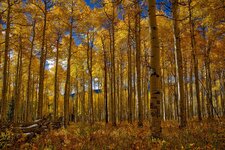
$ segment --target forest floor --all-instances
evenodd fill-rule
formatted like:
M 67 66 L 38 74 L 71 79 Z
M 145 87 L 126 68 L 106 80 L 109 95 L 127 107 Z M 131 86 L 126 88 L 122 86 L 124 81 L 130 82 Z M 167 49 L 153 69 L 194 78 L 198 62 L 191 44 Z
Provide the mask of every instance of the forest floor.
M 178 123 L 174 121 L 170 121 L 162 122 L 163 135 L 163 139 L 153 139 L 149 136 L 151 135 L 150 131 L 149 122 L 145 122 L 143 128 L 138 128 L 136 122 L 132 125 L 125 122 L 121 123 L 116 127 L 114 127 L 110 124 L 106 125 L 103 123 L 96 123 L 92 126 L 82 123 L 73 123 L 66 129 L 53 130 L 36 136 L 30 143 L 23 143 L 22 139 L 13 145 L 21 147 L 18 149 L 36 149 L 40 150 L 44 149 L 57 150 L 68 150 L 72 149 L 77 150 L 82 149 L 86 150 L 91 149 L 114 149 L 118 150 L 127 149 L 141 149 L 139 150 L 156 149 L 154 150 L 162 149 L 225 149 L 225 120 L 223 119 L 211 121 L 205 120 L 201 123 L 194 121 L 189 121 L 187 128 L 181 130 L 178 126 Z

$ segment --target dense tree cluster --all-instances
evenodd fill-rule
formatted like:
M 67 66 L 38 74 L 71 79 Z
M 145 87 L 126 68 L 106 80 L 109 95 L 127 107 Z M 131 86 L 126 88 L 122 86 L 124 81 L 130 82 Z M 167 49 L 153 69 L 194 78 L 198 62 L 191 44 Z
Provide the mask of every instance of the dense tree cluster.
M 204 116 L 209 118 L 225 116 L 225 52 L 224 48 L 225 38 L 225 27 L 224 23 L 225 13 L 225 0 L 162 0 L 158 1 L 152 0 L 145 1 L 139 0 L 108 0 L 94 1 L 91 7 L 83 0 L 1 0 L 0 5 L 0 78 L 1 85 L 0 102 L 0 119 L 2 123 L 9 121 L 18 122 L 28 122 L 52 113 L 54 119 L 63 116 L 65 128 L 72 121 L 80 121 L 92 123 L 99 121 L 111 122 L 115 127 L 117 123 L 126 120 L 130 123 L 138 120 L 138 126 L 143 126 L 143 120 L 151 120 L 153 136 L 160 137 L 161 129 L 161 120 L 179 120 L 181 128 L 185 127 L 188 119 L 197 117 L 200 122 Z

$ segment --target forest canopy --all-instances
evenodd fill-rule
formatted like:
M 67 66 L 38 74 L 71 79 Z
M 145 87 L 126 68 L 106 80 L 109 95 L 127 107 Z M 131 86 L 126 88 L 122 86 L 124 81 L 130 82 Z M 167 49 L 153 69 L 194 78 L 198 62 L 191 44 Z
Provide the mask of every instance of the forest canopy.
M 162 129 L 161 122 L 172 120 L 178 122 L 180 129 L 186 128 L 190 120 L 219 119 L 225 116 L 225 23 L 225 0 L 220 0 L 81 0 L 0 0 L 0 123 L 2 127 L 6 124 L 13 124 L 30 123 L 50 116 L 52 121 L 62 120 L 65 128 L 72 122 L 85 122 L 93 125 L 97 122 L 111 123 L 114 127 L 122 122 L 137 123 L 138 127 L 143 127 L 144 121 L 149 121 L 151 134 L 155 138 L 162 138 Z

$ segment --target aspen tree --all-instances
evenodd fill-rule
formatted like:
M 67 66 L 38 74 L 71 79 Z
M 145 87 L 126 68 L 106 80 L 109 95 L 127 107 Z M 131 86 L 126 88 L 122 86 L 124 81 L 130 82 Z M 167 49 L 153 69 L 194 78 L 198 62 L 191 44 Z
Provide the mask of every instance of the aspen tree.
M 71 4 L 71 13 L 70 11 L 71 15 L 69 27 L 69 41 L 67 61 L 67 65 L 66 80 L 65 87 L 64 104 L 64 126 L 66 129 L 69 123 L 69 105 L 70 89 L 70 84 L 71 78 L 70 80 L 71 68 L 71 60 L 72 52 L 73 32 L 73 27 L 74 19 L 72 15 L 73 15 L 74 10 L 73 5 L 74 7 L 74 1 L 72 1 Z
M 139 4 L 138 5 L 139 0 L 135 1 L 136 14 L 135 15 L 135 33 L 136 49 L 136 62 L 137 78 L 137 90 L 138 106 L 138 126 L 141 127 L 143 126 L 143 107 L 141 95 L 141 44 L 140 33 L 141 29 L 140 24 L 140 14 L 141 12 Z
M 199 82 L 198 63 L 198 59 L 196 55 L 196 45 L 194 29 L 194 23 L 192 19 L 192 13 L 191 6 L 192 0 L 189 0 L 188 2 L 189 18 L 190 31 L 191 35 L 190 37 L 191 39 L 191 43 L 192 57 L 194 65 L 194 72 L 195 82 L 196 92 L 197 104 L 198 120 L 201 121 L 202 119 L 201 112 L 200 97 Z M 191 79 L 192 81 L 192 77 L 191 75 Z M 192 86 L 191 84 L 190 86 Z M 192 92 L 191 90 L 190 92 Z
M 2 84 L 3 82 L 2 91 L 2 97 L 1 114 L 1 121 L 4 122 L 5 122 L 7 118 L 6 114 L 7 112 L 6 107 L 7 109 L 7 101 L 8 85 L 8 77 L 7 73 L 8 63 L 9 56 L 8 55 L 9 50 L 10 38 L 9 38 L 11 27 L 10 29 L 11 21 L 11 1 L 9 0 L 7 0 L 7 15 L 6 26 L 5 41 L 5 45 L 4 56 L 3 73 L 3 80 Z
M 180 103 L 180 128 L 181 128 L 185 127 L 187 122 L 186 117 L 186 105 L 184 93 L 184 89 L 183 72 L 183 66 L 182 55 L 180 41 L 180 31 L 178 21 L 179 16 L 178 13 L 178 0 L 173 0 L 172 8 L 173 18 L 174 38 L 174 46 L 175 52 L 176 70 L 176 75 L 178 80 L 177 84 L 178 88 L 178 99 Z
M 160 101 L 161 96 L 160 81 L 161 74 L 160 65 L 160 52 L 159 43 L 158 30 L 156 18 L 156 1 L 154 0 L 148 0 L 149 8 L 149 23 L 150 27 L 151 47 L 151 70 L 150 83 L 151 105 L 150 103 L 151 115 L 152 119 L 151 124 L 151 128 L 152 136 L 155 138 L 161 138 L 162 129 L 161 126 L 160 107 L 161 99 Z
M 29 58 L 28 73 L 27 88 L 27 102 L 26 106 L 27 104 L 26 113 L 26 121 L 30 122 L 31 120 L 31 112 L 30 114 L 31 108 L 31 104 L 32 106 L 31 101 L 31 72 L 32 74 L 31 70 L 33 58 L 34 43 L 35 41 L 36 32 L 35 31 L 36 25 L 36 21 L 34 18 L 32 28 L 32 38 L 31 43 L 30 54 Z

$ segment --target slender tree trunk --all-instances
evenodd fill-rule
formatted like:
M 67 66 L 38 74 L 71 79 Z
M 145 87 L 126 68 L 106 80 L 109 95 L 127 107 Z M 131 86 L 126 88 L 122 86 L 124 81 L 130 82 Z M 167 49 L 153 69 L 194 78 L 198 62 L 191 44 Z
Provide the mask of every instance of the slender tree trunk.
M 190 117 L 192 118 L 194 114 L 193 111 L 193 91 L 194 93 L 193 88 L 193 72 L 192 67 L 193 69 L 192 64 L 193 61 L 191 61 L 190 70 L 190 75 L 189 79 L 190 77 L 189 90 L 190 96 L 189 97 L 190 107 L 189 105 L 190 109 Z
M 187 117 L 186 115 L 187 119 L 188 119 L 190 115 L 189 102 L 188 95 L 189 97 L 188 86 L 187 80 L 188 76 L 188 75 L 187 71 L 188 73 L 187 68 L 187 59 L 185 59 L 184 62 L 184 91 L 186 91 L 185 96 L 186 107 L 186 111 Z
M 66 129 L 69 124 L 69 104 L 70 88 L 70 76 L 71 68 L 70 70 L 71 66 L 71 58 L 72 52 L 71 54 L 72 49 L 73 31 L 73 17 L 70 22 L 70 34 L 69 45 L 68 49 L 67 64 L 67 69 L 66 80 L 65 87 L 64 104 L 64 126 Z M 73 8 L 70 9 L 72 9 L 72 13 L 71 14 L 73 13 Z
M 15 120 L 13 121 L 18 122 L 21 120 L 22 114 L 20 113 L 21 111 L 20 109 L 22 104 L 21 101 L 22 103 L 21 98 L 21 94 L 23 94 L 22 90 L 21 92 L 22 82 L 22 78 L 23 66 L 22 62 L 24 61 L 22 61 L 23 55 L 23 51 L 22 53 L 23 48 L 22 43 L 22 38 L 20 34 L 19 39 L 19 60 L 18 58 L 19 63 L 18 78 L 18 83 L 16 91 L 17 91 L 16 99 L 15 100 L 16 102 L 15 109 L 16 107 L 15 112 Z
M 205 100 L 205 91 L 202 85 L 201 91 L 201 95 L 202 95 L 201 99 L 202 105 L 202 111 L 203 113 L 202 112 L 203 117 L 204 117 L 206 113 Z
M 93 80 L 92 77 L 92 46 L 90 47 L 91 40 L 90 37 L 91 39 L 90 35 L 91 36 L 89 32 L 87 34 L 87 64 L 89 75 L 89 87 L 88 85 L 89 89 L 89 117 L 90 117 L 89 119 L 89 123 L 92 125 L 94 122 L 93 106 L 93 94 L 92 85 L 93 87 L 92 80 Z
M 174 76 L 175 80 L 175 82 L 173 87 L 174 91 L 173 89 L 174 93 L 174 109 L 173 109 L 175 113 L 174 114 L 174 118 L 172 118 L 179 121 L 180 120 L 179 115 L 180 114 L 179 110 L 179 106 L 178 93 L 179 92 L 178 89 L 177 84 L 178 86 L 178 81 L 176 76 Z
M 7 101 L 8 85 L 8 74 L 7 76 L 8 61 L 9 57 L 8 56 L 9 49 L 10 39 L 9 37 L 11 28 L 10 27 L 11 22 L 10 18 L 11 14 L 11 5 L 10 0 L 7 0 L 7 7 L 8 5 L 7 12 L 6 24 L 5 41 L 5 45 L 4 56 L 3 73 L 3 80 L 2 84 L 3 82 L 2 91 L 2 97 L 1 114 L 1 119 L 0 119 L 2 122 L 6 122 L 7 118 L 7 113 L 6 115 L 7 109 L 6 111 L 7 105 Z
M 208 115 L 209 119 L 212 119 L 213 117 L 213 106 L 212 97 L 213 99 L 212 94 L 212 87 L 211 72 L 210 59 L 211 43 L 212 45 L 211 41 L 208 41 L 207 39 L 207 43 L 205 55 L 205 61 L 206 77 L 206 86 L 207 92 L 206 90 L 207 94 L 206 93 L 207 97 L 207 101 Z M 206 38 L 205 35 L 204 37 Z
M 106 52 L 105 45 L 103 37 L 101 37 L 102 46 L 104 58 L 104 98 L 105 114 L 105 122 L 107 125 L 108 121 L 108 96 L 107 93 L 108 95 L 107 83 L 108 85 L 107 78 L 107 57 Z
M 116 16 L 115 18 L 115 3 L 111 4 L 114 6 L 112 6 L 113 11 L 112 18 L 113 18 L 111 23 L 112 33 L 112 44 L 111 42 L 112 46 L 112 81 L 113 81 L 112 83 L 113 87 L 112 91 L 113 91 L 112 108 L 112 122 L 113 126 L 116 126 L 116 84 L 115 69 L 116 68 L 115 65 L 115 27 L 114 25 Z
M 180 102 L 180 128 L 181 128 L 185 127 L 187 123 L 186 116 L 186 105 L 184 93 L 184 89 L 183 74 L 183 68 L 182 55 L 180 43 L 180 33 L 178 21 L 178 0 L 173 0 L 172 10 L 173 12 L 173 19 L 174 37 L 174 45 L 175 51 L 176 69 L 176 73 L 178 80 L 178 99 Z
M 59 56 L 59 47 L 61 35 L 59 33 L 58 36 L 56 46 L 56 57 L 55 72 L 54 87 L 54 114 L 53 112 L 54 116 L 54 121 L 58 116 L 58 103 L 59 91 L 58 76 L 58 72 Z
M 13 93 L 11 89 L 13 88 L 11 85 L 11 83 L 13 83 L 11 74 L 10 70 L 11 66 L 11 62 L 12 64 L 10 57 L 10 53 L 8 53 L 8 64 L 7 71 L 8 81 L 7 82 L 8 86 L 8 90 L 9 92 L 7 94 L 7 103 L 9 103 L 12 98 L 14 93 Z M 6 108 L 6 110 L 9 110 L 9 105 L 7 105 Z M 7 116 L 8 121 L 9 120 L 9 116 Z
M 47 21 L 47 4 L 46 0 L 44 2 L 45 6 L 44 13 L 43 31 L 42 35 L 41 52 L 40 60 L 39 77 L 39 90 L 38 97 L 39 95 L 38 100 L 38 117 L 39 119 L 43 117 L 43 107 L 44 91 L 44 81 L 45 65 L 45 43 L 46 37 L 45 39 L 46 35 Z
M 169 95 L 168 100 L 168 106 L 167 110 L 169 111 L 168 114 L 168 118 L 169 120 L 174 119 L 176 119 L 177 109 L 176 110 L 177 103 L 175 97 L 176 97 L 175 93 L 176 95 L 176 85 L 175 87 L 172 83 L 170 86 L 171 86 L 168 91 Z M 172 106 L 172 101 L 174 97 L 174 109 Z M 170 79 L 168 75 L 167 80 L 167 82 L 170 83 Z M 176 77 L 175 79 L 175 85 L 176 83 Z M 175 116 L 174 118 L 172 117 Z M 172 67 L 172 64 L 171 65 Z
M 194 27 L 195 29 L 194 23 L 192 19 L 192 15 L 191 6 L 192 0 L 189 0 L 188 6 L 189 12 L 189 19 L 190 31 L 191 37 L 190 35 L 191 41 L 191 43 L 192 57 L 194 65 L 194 70 L 195 82 L 196 94 L 197 104 L 198 120 L 201 121 L 202 119 L 201 113 L 200 96 L 199 83 L 198 64 L 198 59 L 196 53 L 196 45 L 195 38 Z
M 48 101 L 49 103 L 48 94 L 48 84 L 45 85 L 45 83 L 43 88 L 47 90 L 45 91 L 44 89 L 43 95 L 44 93 L 43 97 L 44 95 L 43 99 L 43 103 L 42 114 L 43 117 L 47 112 L 48 114 Z M 44 58 L 44 63 L 43 61 L 44 65 L 43 64 L 44 67 L 44 72 L 45 70 L 46 62 L 47 58 L 48 46 L 47 40 L 46 39 L 45 46 L 45 50 L 44 55 L 45 53 Z M 42 77 L 45 77 L 45 73 L 44 76 Z
M 132 78 L 133 82 L 132 80 L 133 86 L 132 88 L 133 92 L 133 97 L 131 105 L 132 105 L 132 110 L 133 118 L 131 118 L 135 121 L 136 121 L 137 115 L 136 108 L 137 100 L 136 102 L 137 98 L 137 93 L 136 88 L 137 90 L 136 85 L 137 82 L 136 77 L 136 67 L 132 67 Z M 136 66 L 136 53 L 135 49 L 131 49 L 133 50 L 132 53 L 133 60 L 132 65 L 135 66 Z
M 156 138 L 161 138 L 162 129 L 161 126 L 160 104 L 161 100 L 160 101 L 161 96 L 160 81 L 161 74 L 160 69 L 160 51 L 159 44 L 158 29 L 156 19 L 156 1 L 154 0 L 148 0 L 149 8 L 149 23 L 151 31 L 150 33 L 151 41 L 151 75 L 150 79 L 151 85 L 150 91 L 151 97 L 151 102 L 150 106 L 151 112 L 152 121 L 151 122 L 151 128 L 152 136 Z
M 123 61 L 123 56 L 121 55 L 123 55 L 121 51 L 119 52 L 121 52 L 120 57 L 121 57 L 120 64 L 120 110 L 119 114 L 120 118 L 120 122 L 124 121 L 123 120 L 123 113 L 124 115 L 123 110 L 124 106 L 123 103 L 124 97 L 123 99 L 124 93 L 123 95 L 124 91 L 123 80 L 124 80 L 123 75 L 123 65 L 122 67 L 123 63 L 122 59 Z
M 130 18 L 130 14 L 128 14 L 128 39 L 127 37 L 128 41 L 127 43 L 128 47 L 127 53 L 128 59 L 128 122 L 131 123 L 132 123 L 132 92 L 133 94 L 132 87 L 132 66 L 131 62 L 132 64 L 131 60 L 132 62 L 131 58 L 132 60 L 131 53 L 131 27 Z
M 90 107 L 91 105 L 90 110 L 91 111 L 90 118 L 91 116 L 90 120 L 91 118 L 90 123 L 93 124 L 94 124 L 94 113 L 93 98 L 93 91 L 92 86 L 93 88 L 93 81 L 92 83 L 93 77 L 92 71 L 93 63 L 93 53 L 92 55 L 93 51 L 93 47 L 91 44 L 90 51 L 90 73 L 89 71 L 90 75 Z
M 140 10 L 138 2 L 138 0 L 135 5 L 136 5 L 137 12 L 135 18 L 136 18 L 135 21 L 135 32 L 136 48 L 136 62 L 137 78 L 137 90 L 138 106 L 138 126 L 141 127 L 143 126 L 143 107 L 141 93 L 141 48 L 140 33 L 141 29 L 140 24 Z
M 74 114 L 74 120 L 72 121 L 77 122 L 78 122 L 79 118 L 78 120 L 78 113 L 79 109 L 78 108 L 79 94 L 79 81 L 77 81 L 79 80 L 75 81 L 75 87 L 74 88 L 76 89 L 75 96 L 75 100 L 74 98 L 75 102 L 74 101 L 75 105 L 75 108 L 73 108 Z M 77 74 L 76 77 L 77 79 Z
M 173 66 L 174 70 L 173 77 L 174 75 L 174 87 L 173 85 L 174 89 L 173 92 L 174 90 L 174 109 L 173 109 L 175 113 L 174 114 L 174 119 L 180 121 L 179 115 L 180 117 L 179 113 L 180 114 L 179 110 L 179 106 L 178 91 L 179 93 L 178 88 L 178 81 L 179 83 L 178 78 L 176 74 L 176 70 L 177 68 L 175 64 L 175 67 L 172 63 L 171 66 Z M 176 56 L 174 52 L 174 60 L 176 63 Z
M 36 24 L 36 20 L 33 21 L 32 36 L 31 46 L 30 53 L 29 61 L 28 70 L 28 74 L 27 89 L 27 101 L 26 116 L 26 121 L 29 122 L 30 122 L 32 118 L 31 117 L 31 112 L 30 114 L 31 108 L 31 89 L 32 91 L 31 84 L 31 70 L 33 58 L 33 54 L 34 44 L 36 34 L 35 30 Z
M 142 88 L 141 88 L 143 95 L 142 93 L 143 105 L 143 120 L 147 119 L 146 118 L 146 109 L 147 111 L 146 106 L 147 106 L 146 91 L 147 87 L 145 86 L 147 85 L 146 82 L 146 67 L 142 62 L 142 70 L 143 70 L 141 74 L 142 78 L 141 82 Z
M 82 107 L 81 105 L 82 109 L 81 108 L 82 112 L 81 110 L 82 114 L 82 121 L 85 122 L 86 120 L 86 115 L 85 102 L 85 80 L 84 71 L 82 73 L 83 80 L 82 78 L 82 88 L 83 86 L 82 90 L 83 89 L 82 93 L 83 91 L 82 98 L 82 103 L 81 101 L 82 105 L 81 103 Z M 84 66 L 83 69 L 84 70 Z
M 107 30 L 109 31 L 109 40 L 110 44 L 109 42 L 110 56 L 110 71 L 109 75 L 110 83 L 110 103 L 109 107 L 110 115 L 110 119 L 112 122 L 113 110 L 113 80 L 112 76 L 113 72 L 112 61 L 112 42 L 111 29 Z
M 116 65 L 116 70 L 117 74 L 115 74 L 116 76 L 116 92 L 115 90 L 117 99 L 116 104 L 116 121 L 118 117 L 118 120 L 120 120 L 120 113 L 119 115 L 120 107 L 120 89 L 121 91 L 120 86 L 120 81 L 119 83 L 120 77 L 119 79 L 120 73 L 120 63 L 118 59 Z
M 162 95 L 163 93 L 162 98 L 162 103 L 161 108 L 162 112 L 161 110 L 162 114 L 162 119 L 165 120 L 166 116 L 165 118 L 166 114 L 165 103 L 166 95 L 164 94 L 166 94 L 165 79 L 165 61 L 163 61 L 162 64 L 161 73 L 162 71 L 161 75 L 162 73 L 161 82 L 161 87 L 163 92 Z M 162 45 L 162 51 L 161 49 L 162 60 L 165 60 L 165 50 L 163 44 Z
M 225 76 L 224 75 L 225 71 L 222 71 L 220 78 L 220 87 L 221 91 L 220 89 L 221 100 L 222 114 L 223 117 L 225 117 Z
M 32 78 L 32 88 L 31 95 L 32 93 L 31 100 L 31 104 L 30 108 L 31 112 L 30 111 L 31 115 L 30 113 L 31 117 L 31 121 L 34 120 L 35 114 L 36 111 L 34 107 L 35 101 L 35 87 L 36 85 L 35 80 L 35 76 L 33 72 L 32 75 L 33 73 Z
M 21 92 L 17 90 L 20 88 L 18 88 L 19 86 L 19 78 L 20 66 L 20 62 L 21 50 L 23 49 L 19 49 L 18 51 L 17 58 L 17 65 L 15 80 L 14 95 L 14 100 L 13 109 L 14 107 L 13 114 L 13 122 L 17 123 L 18 121 L 18 117 L 19 113 L 18 115 L 19 103 L 18 92 Z

